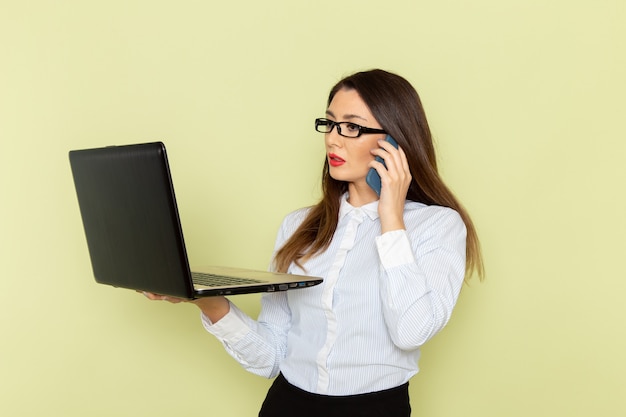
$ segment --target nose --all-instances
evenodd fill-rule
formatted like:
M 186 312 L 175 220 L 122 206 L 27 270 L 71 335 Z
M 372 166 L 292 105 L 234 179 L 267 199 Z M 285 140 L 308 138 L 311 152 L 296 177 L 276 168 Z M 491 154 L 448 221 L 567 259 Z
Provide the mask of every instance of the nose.
M 343 138 L 338 132 L 339 127 L 334 125 L 330 132 L 326 133 L 325 136 L 325 141 L 326 145 L 328 148 L 335 147 L 340 147 L 343 143 Z

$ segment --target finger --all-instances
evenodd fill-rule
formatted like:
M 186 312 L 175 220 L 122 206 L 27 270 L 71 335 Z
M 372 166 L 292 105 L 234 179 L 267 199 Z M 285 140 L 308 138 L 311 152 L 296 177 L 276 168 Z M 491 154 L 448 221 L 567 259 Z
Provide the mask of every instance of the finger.
M 369 165 L 370 167 L 374 167 L 378 166 L 385 170 L 385 165 L 389 170 L 393 166 L 395 166 L 395 162 L 394 155 L 381 148 L 377 148 L 371 150 L 372 155 L 381 158 L 383 162 L 377 161 L 375 158 Z
M 399 153 L 401 157 L 402 165 L 403 168 L 405 172 L 408 172 L 410 176 L 410 168 L 408 163 L 408 159 L 406 155 L 406 154 L 402 148 L 399 148 Z
M 144 291 L 142 291 L 142 294 L 146 297 L 151 300 L 158 301 L 167 301 L 173 303 L 179 303 L 185 300 L 183 300 L 179 298 L 156 294 L 150 292 Z
M 393 154 L 395 152 L 399 149 L 399 147 L 397 148 L 390 143 L 385 140 L 381 139 L 378 140 L 378 145 L 389 153 Z
M 145 291 L 140 292 L 147 298 L 151 300 L 158 300 L 159 298 L 159 296 L 153 293 Z
M 369 163 L 369 167 L 376 169 L 381 177 L 382 177 L 388 174 L 393 178 L 398 178 L 403 176 L 405 169 L 402 155 L 398 151 L 398 150 L 392 147 L 394 154 L 390 153 L 385 150 L 381 149 L 372 150 L 372 154 L 381 158 L 384 162 L 380 162 L 374 159 Z
M 403 160 L 405 156 L 404 152 L 401 147 L 397 148 L 388 142 L 383 140 L 379 140 L 378 143 L 379 147 L 373 153 L 376 155 L 382 157 L 386 164 L 393 164 L 394 167 L 400 167 L 401 170 L 404 167 Z

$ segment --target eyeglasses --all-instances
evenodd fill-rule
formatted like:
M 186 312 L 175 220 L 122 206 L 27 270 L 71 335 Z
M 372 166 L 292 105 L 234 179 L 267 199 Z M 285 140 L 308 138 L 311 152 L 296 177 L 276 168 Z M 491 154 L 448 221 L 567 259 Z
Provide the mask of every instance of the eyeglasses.
M 321 133 L 330 133 L 336 125 L 337 129 L 337 133 L 342 136 L 350 138 L 355 138 L 359 137 L 363 134 L 386 133 L 386 131 L 379 129 L 365 127 L 351 122 L 337 122 L 323 118 L 317 118 L 315 121 L 315 130 Z

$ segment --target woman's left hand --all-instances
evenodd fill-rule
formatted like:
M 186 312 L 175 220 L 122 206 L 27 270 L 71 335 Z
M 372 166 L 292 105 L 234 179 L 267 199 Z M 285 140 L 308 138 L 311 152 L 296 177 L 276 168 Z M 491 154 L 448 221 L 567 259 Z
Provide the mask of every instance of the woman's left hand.
M 381 163 L 374 160 L 369 165 L 377 170 L 381 178 L 381 190 L 378 209 L 381 223 L 382 233 L 394 230 L 405 229 L 403 214 L 407 193 L 412 179 L 406 155 L 401 148 L 396 149 L 393 145 L 381 139 L 378 143 L 380 147 L 371 151 L 375 156 L 380 156 L 385 162 L 386 167 Z
M 161 301 L 167 301 L 171 303 L 176 304 L 183 302 L 188 302 L 189 300 L 179 298 L 170 296 L 166 296 L 158 294 L 148 292 L 144 291 L 136 291 L 140 293 L 141 293 L 146 297 L 151 300 L 156 301 L 156 300 Z

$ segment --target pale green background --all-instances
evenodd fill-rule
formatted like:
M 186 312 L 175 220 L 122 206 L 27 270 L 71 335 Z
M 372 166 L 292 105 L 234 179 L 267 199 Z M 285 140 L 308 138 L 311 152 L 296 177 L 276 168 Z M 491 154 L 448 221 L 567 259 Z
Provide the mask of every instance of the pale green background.
M 263 1 L 233 2 L 197 1 L 0 1 L 0 416 L 255 416 L 270 382 L 243 371 L 202 328 L 195 308 L 150 302 L 133 292 L 98 285 L 93 282 L 67 158 L 70 149 L 161 140 L 167 145 L 192 262 L 267 268 L 278 223 L 287 212 L 316 201 L 324 152 L 322 137 L 313 131 L 313 118 L 323 115 L 328 89 L 340 78 L 356 70 L 380 67 L 405 75 L 420 92 L 434 132 L 443 176 L 472 213 L 483 243 L 488 279 L 465 288 L 450 325 L 423 349 L 422 372 L 410 382 L 414 416 L 621 416 L 626 414 L 625 256 L 626 214 L 625 180 L 626 12 L 624 0 Z M 233 298 L 250 314 L 258 313 L 258 295 Z

